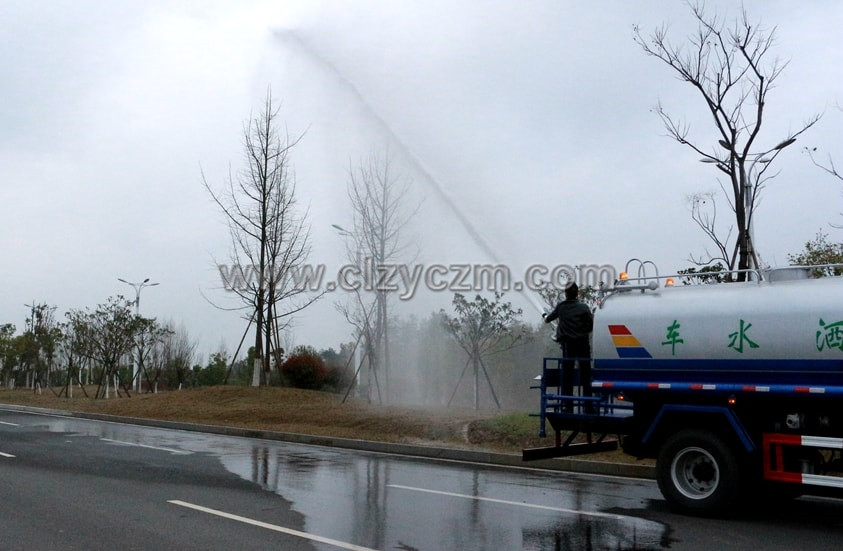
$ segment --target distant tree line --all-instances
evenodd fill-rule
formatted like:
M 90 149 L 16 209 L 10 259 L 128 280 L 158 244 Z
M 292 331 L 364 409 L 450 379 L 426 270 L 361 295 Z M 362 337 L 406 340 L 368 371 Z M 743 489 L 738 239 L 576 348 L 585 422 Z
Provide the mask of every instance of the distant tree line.
M 245 357 L 232 362 L 227 351 L 221 350 L 210 355 L 205 366 L 195 363 L 195 344 L 184 329 L 135 314 L 130 301 L 117 296 L 96 307 L 70 310 L 62 323 L 55 318 L 56 306 L 33 304 L 23 332 L 17 333 L 14 324 L 0 324 L 0 384 L 7 388 L 23 387 L 38 391 L 49 391 L 59 396 L 83 392 L 94 397 L 131 396 L 133 391 L 147 392 L 223 384 L 250 385 L 253 376 L 254 348 L 250 348 Z M 501 408 L 525 408 L 532 405 L 532 396 L 528 388 L 542 356 L 556 353 L 547 328 L 511 319 L 494 330 L 501 332 L 497 353 L 481 356 L 489 385 L 474 385 L 460 377 L 468 361 L 472 367 L 475 361 L 449 330 L 447 313 L 437 312 L 424 319 L 392 317 L 389 336 L 393 368 L 390 390 L 393 403 L 447 405 L 450 397 L 452 407 L 475 407 L 478 402 L 491 405 L 495 391 Z M 280 367 L 271 371 L 270 384 L 360 395 L 353 360 L 354 342 L 349 342 L 333 348 L 318 351 L 312 347 L 298 346 L 282 359 Z M 509 335 L 516 341 L 513 346 L 501 344 Z M 508 303 L 503 310 L 512 311 Z

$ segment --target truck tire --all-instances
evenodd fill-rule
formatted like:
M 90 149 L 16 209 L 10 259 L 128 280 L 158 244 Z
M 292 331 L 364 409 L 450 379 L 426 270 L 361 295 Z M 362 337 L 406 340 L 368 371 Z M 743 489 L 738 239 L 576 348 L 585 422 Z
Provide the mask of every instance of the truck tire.
M 726 513 L 737 504 L 740 494 L 740 473 L 739 464 L 734 453 L 722 439 L 711 432 L 697 429 L 688 429 L 677 433 L 666 440 L 659 453 L 656 466 L 658 486 L 669 503 L 686 513 L 709 516 Z

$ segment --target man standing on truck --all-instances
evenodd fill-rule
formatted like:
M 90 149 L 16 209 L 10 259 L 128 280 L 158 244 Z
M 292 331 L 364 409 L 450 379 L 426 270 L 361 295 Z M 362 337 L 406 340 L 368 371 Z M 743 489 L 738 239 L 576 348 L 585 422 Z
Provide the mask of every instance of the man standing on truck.
M 558 303 L 551 312 L 541 314 L 546 323 L 558 320 L 555 339 L 560 344 L 562 351 L 562 395 L 573 395 L 573 385 L 575 364 L 579 364 L 580 376 L 580 383 L 583 397 L 591 397 L 591 356 L 590 337 L 593 327 L 593 316 L 589 307 L 584 303 L 578 300 L 579 290 L 576 283 L 572 282 L 565 287 L 565 300 Z M 593 404 L 589 401 L 585 405 L 585 413 L 594 413 Z M 568 403 L 564 409 L 569 412 L 573 411 L 573 403 Z

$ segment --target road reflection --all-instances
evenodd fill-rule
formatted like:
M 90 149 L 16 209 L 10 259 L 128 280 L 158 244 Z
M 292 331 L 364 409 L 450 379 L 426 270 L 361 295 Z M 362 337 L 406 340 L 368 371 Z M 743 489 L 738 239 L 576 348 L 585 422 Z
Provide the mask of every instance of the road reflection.
M 653 486 L 554 473 L 489 469 L 466 464 L 429 462 L 400 457 L 214 435 L 81 420 L 43 417 L 40 422 L 49 430 L 214 456 L 230 472 L 286 499 L 305 519 L 305 530 L 318 535 L 377 549 L 438 550 L 574 549 L 592 551 L 608 549 L 664 549 L 671 546 L 666 525 L 634 516 L 655 493 Z
M 253 445 L 249 457 L 230 453 L 219 457 L 227 469 L 293 502 L 293 507 L 305 515 L 308 530 L 332 537 L 345 537 L 361 545 L 382 549 L 524 549 L 533 550 L 556 549 L 600 550 L 609 549 L 663 549 L 670 546 L 667 527 L 659 523 L 633 516 L 595 511 L 595 495 L 606 496 L 606 490 L 596 492 L 592 484 L 581 481 L 558 488 L 535 488 L 537 479 L 547 484 L 548 478 L 450 465 L 432 465 L 399 458 L 312 450 L 292 451 L 288 446 Z M 543 503 L 533 504 L 537 492 Z M 522 477 L 527 485 L 518 484 Z
M 625 519 L 612 521 L 603 518 L 583 517 L 574 519 L 563 519 L 553 525 L 537 529 L 527 528 L 523 530 L 523 549 L 531 551 L 562 550 L 652 550 L 669 548 L 671 543 L 667 536 L 667 531 L 662 524 L 629 517 Z

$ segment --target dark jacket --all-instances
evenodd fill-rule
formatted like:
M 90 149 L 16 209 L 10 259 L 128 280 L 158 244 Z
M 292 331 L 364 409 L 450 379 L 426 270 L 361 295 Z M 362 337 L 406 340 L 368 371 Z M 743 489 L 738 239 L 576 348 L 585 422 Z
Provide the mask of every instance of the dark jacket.
M 556 341 L 562 343 L 562 342 L 588 339 L 593 327 L 593 317 L 590 309 L 586 304 L 575 299 L 569 299 L 558 303 L 556 307 L 544 318 L 547 323 L 558 320 L 556 331 Z

